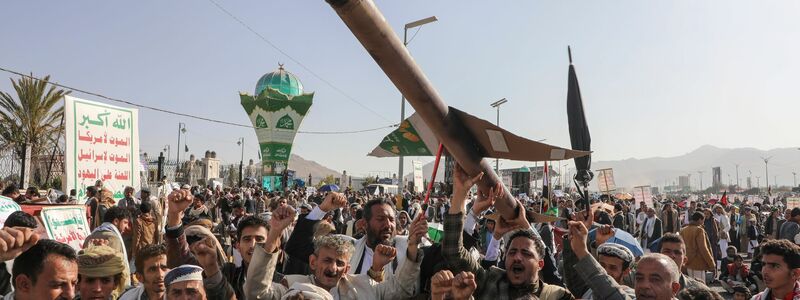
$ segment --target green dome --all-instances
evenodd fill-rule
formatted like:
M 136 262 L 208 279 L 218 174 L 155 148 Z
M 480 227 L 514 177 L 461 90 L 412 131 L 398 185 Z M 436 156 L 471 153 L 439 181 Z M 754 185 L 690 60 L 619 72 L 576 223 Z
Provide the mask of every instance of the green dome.
M 279 64 L 279 68 L 277 71 L 265 74 L 258 80 L 255 91 L 255 95 L 258 95 L 268 87 L 280 91 L 280 92 L 289 96 L 297 96 L 303 94 L 303 88 L 302 84 L 296 76 L 284 70 L 283 65 Z

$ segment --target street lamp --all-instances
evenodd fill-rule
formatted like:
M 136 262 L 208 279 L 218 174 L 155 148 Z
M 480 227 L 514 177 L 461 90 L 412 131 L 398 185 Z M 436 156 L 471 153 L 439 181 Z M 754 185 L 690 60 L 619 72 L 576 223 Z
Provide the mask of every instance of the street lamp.
M 761 158 L 765 163 L 765 175 L 766 185 L 768 189 L 768 191 L 770 186 L 769 183 L 768 164 L 769 160 L 773 157 L 771 156 L 766 158 L 762 157 Z
M 171 148 L 169 144 L 167 144 L 166 146 L 165 144 L 163 151 L 168 154 L 167 155 L 166 161 L 169 162 L 170 152 L 171 152 Z
M 404 46 L 407 46 L 409 42 L 407 39 L 407 33 L 409 29 L 422 26 L 426 24 L 434 22 L 439 20 L 434 16 L 429 17 L 415 21 L 405 24 L 404 29 L 404 33 L 403 42 Z M 404 175 L 403 172 L 404 158 L 401 152 L 398 156 L 399 160 L 398 185 L 398 192 L 401 193 L 403 192 L 403 179 Z M 404 95 L 401 94 L 401 114 L 400 123 L 402 124 L 405 118 L 405 100 Z
M 243 177 L 243 160 L 244 142 L 244 138 L 242 137 L 237 141 L 237 145 L 241 146 L 241 156 L 239 170 L 239 187 L 242 187 Z
M 702 176 L 704 172 L 705 171 L 697 171 L 697 173 L 699 174 L 699 178 L 700 190 L 702 194 L 703 189 Z
M 797 173 L 796 172 L 792 172 L 793 176 L 793 187 L 796 187 L 797 185 L 796 181 L 796 177 Z
M 490 104 L 490 106 L 496 108 L 497 110 L 497 119 L 496 124 L 499 128 L 500 110 L 500 105 L 507 103 L 509 101 L 505 98 L 503 98 L 499 100 Z M 495 171 L 498 175 L 499 177 L 499 159 L 495 159 L 496 166 Z
M 181 135 L 187 133 L 186 124 L 184 123 L 179 122 L 178 131 L 178 138 L 177 149 L 176 164 L 176 173 L 177 175 L 180 169 L 180 147 Z

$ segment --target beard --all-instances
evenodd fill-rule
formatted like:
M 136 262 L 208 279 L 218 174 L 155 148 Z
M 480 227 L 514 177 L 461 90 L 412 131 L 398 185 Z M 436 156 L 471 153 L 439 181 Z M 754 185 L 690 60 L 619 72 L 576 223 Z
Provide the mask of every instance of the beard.
M 383 240 L 383 235 L 387 233 L 387 232 L 379 230 L 375 230 L 367 229 L 367 242 L 373 247 L 379 244 L 387 245 L 388 246 L 392 246 L 393 243 L 394 231 L 388 231 L 389 237 Z

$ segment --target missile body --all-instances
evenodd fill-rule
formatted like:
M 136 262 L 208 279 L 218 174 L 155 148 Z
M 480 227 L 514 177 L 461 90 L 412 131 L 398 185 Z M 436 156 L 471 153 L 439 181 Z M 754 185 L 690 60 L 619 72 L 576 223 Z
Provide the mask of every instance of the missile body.
M 451 114 L 448 107 L 404 46 L 400 38 L 396 35 L 372 0 L 326 0 L 336 12 L 388 77 L 404 96 L 433 132 L 439 140 L 467 173 L 473 176 L 484 172 L 482 179 L 478 184 L 487 190 L 500 181 L 488 160 L 484 159 L 483 150 L 455 114 Z M 496 200 L 495 208 L 507 221 L 517 216 L 517 203 L 504 185 L 504 196 Z

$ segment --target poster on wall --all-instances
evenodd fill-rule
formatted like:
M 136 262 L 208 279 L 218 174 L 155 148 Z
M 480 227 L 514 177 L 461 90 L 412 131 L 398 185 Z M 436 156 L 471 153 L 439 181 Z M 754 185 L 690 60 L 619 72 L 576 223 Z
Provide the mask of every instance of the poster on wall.
M 140 180 L 138 119 L 138 110 L 113 106 L 97 102 L 85 100 L 65 95 L 65 121 L 66 135 L 65 170 L 67 186 L 66 190 L 76 189 L 78 199 L 84 199 L 86 187 L 94 185 L 98 180 L 103 182 L 103 187 L 112 191 L 115 199 L 123 199 L 123 191 L 126 186 L 131 186 L 138 189 Z
M 45 227 L 48 237 L 52 239 L 69 245 L 77 250 L 82 249 L 83 242 L 90 235 L 90 228 L 86 216 L 86 208 L 81 205 L 69 205 L 67 206 L 47 207 L 42 209 L 41 214 L 41 220 Z

